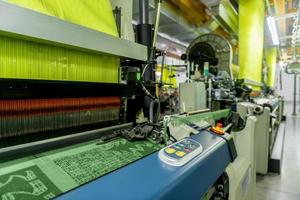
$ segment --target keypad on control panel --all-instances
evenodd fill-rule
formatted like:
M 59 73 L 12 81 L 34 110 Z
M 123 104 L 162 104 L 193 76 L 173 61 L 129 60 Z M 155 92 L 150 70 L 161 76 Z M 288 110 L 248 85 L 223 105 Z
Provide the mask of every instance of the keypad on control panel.
M 175 144 L 170 146 L 164 150 L 164 153 L 169 157 L 177 159 L 180 159 L 186 156 L 192 152 L 196 149 L 200 147 L 200 146 L 201 145 L 193 140 L 189 139 L 185 139 L 179 142 L 180 143 L 175 143 Z

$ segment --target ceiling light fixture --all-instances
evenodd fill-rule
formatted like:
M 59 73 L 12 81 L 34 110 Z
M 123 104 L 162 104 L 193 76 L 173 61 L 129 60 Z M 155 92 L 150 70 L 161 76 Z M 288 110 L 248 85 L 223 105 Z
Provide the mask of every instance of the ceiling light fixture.
M 267 19 L 267 23 L 271 34 L 272 42 L 273 40 L 273 45 L 279 45 L 279 41 L 277 29 L 275 21 L 275 18 L 271 16 L 268 16 Z

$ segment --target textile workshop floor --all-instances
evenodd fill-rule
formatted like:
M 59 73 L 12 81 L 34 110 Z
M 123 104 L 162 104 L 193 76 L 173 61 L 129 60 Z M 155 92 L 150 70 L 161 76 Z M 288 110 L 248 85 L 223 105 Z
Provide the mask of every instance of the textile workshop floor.
M 108 143 L 97 145 L 97 140 L 78 147 L 65 149 L 61 151 L 50 152 L 21 163 L 13 164 L 16 166 L 8 166 L 4 169 L 5 173 L 0 173 L 0 200 L 25 200 L 52 199 L 61 194 L 113 171 L 156 151 L 160 149 L 160 146 L 149 141 L 144 141 L 130 142 L 122 138 L 120 138 Z M 15 168 L 19 170 L 11 171 L 9 170 Z

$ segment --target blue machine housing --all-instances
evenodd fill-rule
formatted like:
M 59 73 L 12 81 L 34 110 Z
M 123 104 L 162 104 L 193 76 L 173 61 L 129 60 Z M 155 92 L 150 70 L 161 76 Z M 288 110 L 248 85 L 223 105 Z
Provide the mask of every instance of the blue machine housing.
M 190 200 L 198 200 L 203 196 L 222 174 L 227 166 L 232 160 L 229 147 L 225 139 L 207 131 L 202 131 L 198 134 L 190 137 L 203 145 L 203 152 L 186 164 L 179 167 L 171 166 L 161 161 L 157 152 L 143 158 L 137 161 L 117 170 L 95 180 L 60 196 L 56 199 L 63 200 L 87 200 L 92 199 L 115 200 L 151 200 L 155 199 Z

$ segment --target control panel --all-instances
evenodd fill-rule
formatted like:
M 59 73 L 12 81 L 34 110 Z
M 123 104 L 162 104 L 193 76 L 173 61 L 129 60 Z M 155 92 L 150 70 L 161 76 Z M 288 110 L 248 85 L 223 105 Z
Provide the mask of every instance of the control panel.
M 182 140 L 168 146 L 164 148 L 159 151 L 159 156 L 160 160 L 170 165 L 175 166 L 181 166 L 185 164 L 191 160 L 198 155 L 202 153 L 203 149 L 202 145 L 198 142 L 194 140 L 189 138 L 186 138 Z

